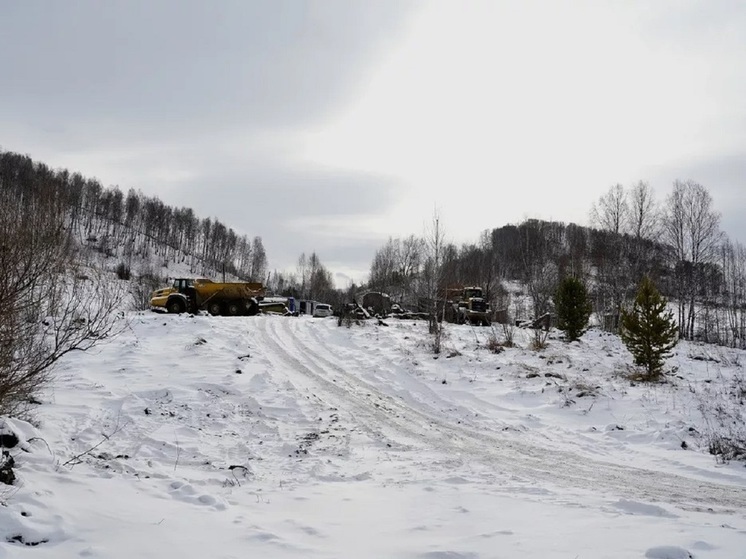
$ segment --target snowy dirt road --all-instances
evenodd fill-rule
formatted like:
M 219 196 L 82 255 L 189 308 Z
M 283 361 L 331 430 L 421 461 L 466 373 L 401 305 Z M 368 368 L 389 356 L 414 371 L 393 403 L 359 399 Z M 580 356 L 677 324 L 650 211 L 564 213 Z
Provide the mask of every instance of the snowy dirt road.
M 598 460 L 563 450 L 566 441 L 551 440 L 546 434 L 512 430 L 497 422 L 473 422 L 467 409 L 459 400 L 459 393 L 437 393 L 438 384 L 428 377 L 420 378 L 408 372 L 405 366 L 394 361 L 384 338 L 389 333 L 381 327 L 369 326 L 363 341 L 379 341 L 375 350 L 352 345 L 344 330 L 331 329 L 329 320 L 323 324 L 289 320 L 262 320 L 257 330 L 259 346 L 265 348 L 274 371 L 287 371 L 289 381 L 300 391 L 310 394 L 328 407 L 339 410 L 342 422 L 363 430 L 392 448 L 407 450 L 397 456 L 437 471 L 468 471 L 479 465 L 480 475 L 489 474 L 484 482 L 500 485 L 508 492 L 531 485 L 566 490 L 591 490 L 606 496 L 658 501 L 701 510 L 746 509 L 746 490 L 742 479 L 734 478 L 732 483 L 711 483 L 683 472 L 659 471 Z
M 693 388 L 739 374 L 741 354 L 717 354 L 721 366 L 689 357 L 701 348 L 685 347 L 676 354 L 679 375 L 663 386 L 634 385 L 617 373 L 627 357 L 618 339 L 593 331 L 573 345 L 552 338 L 546 351 L 534 352 L 518 332 L 518 346 L 497 354 L 487 350 L 489 329 L 449 326 L 442 356 L 433 358 L 425 323 L 394 320 L 338 328 L 336 320 L 271 316 L 225 317 L 133 313 L 127 332 L 94 350 L 66 355 L 34 413 L 33 423 L 8 421 L 24 442 L 14 453 L 18 483 L 0 498 L 0 557 L 160 558 L 165 556 L 234 558 L 252 555 L 267 557 L 440 559 L 582 557 L 696 557 L 700 559 L 746 558 L 746 469 L 739 463 L 717 464 L 696 435 L 704 430 Z

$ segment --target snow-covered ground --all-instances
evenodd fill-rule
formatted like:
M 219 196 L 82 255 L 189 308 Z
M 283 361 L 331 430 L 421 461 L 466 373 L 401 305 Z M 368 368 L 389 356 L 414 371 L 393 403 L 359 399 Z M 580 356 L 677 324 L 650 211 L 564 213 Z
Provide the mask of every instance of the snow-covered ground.
M 630 358 L 617 338 L 594 330 L 572 345 L 553 338 L 541 353 L 529 349 L 529 332 L 516 332 L 518 347 L 496 354 L 487 349 L 488 329 L 448 325 L 443 353 L 436 360 L 430 351 L 426 323 L 405 320 L 337 328 L 337 320 L 264 316 L 237 318 L 137 313 L 125 334 L 89 352 L 68 355 L 59 365 L 55 380 L 35 410 L 35 425 L 6 419 L 6 425 L 25 440 L 13 450 L 18 478 L 15 487 L 0 486 L 0 557 L 181 558 L 518 558 L 746 558 L 746 468 L 740 463 L 720 464 L 703 448 L 706 425 L 699 410 L 705 389 L 740 375 L 746 352 L 681 343 L 669 365 L 679 367 L 668 385 L 633 384 L 623 376 Z

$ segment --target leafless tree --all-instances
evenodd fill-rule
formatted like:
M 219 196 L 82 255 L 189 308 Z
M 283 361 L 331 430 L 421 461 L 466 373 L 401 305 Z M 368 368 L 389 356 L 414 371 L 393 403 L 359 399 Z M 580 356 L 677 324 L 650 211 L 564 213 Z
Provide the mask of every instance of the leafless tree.
M 117 332 L 123 322 L 117 320 L 117 311 L 121 312 L 127 295 L 126 283 L 92 276 L 93 272 L 76 273 L 74 263 L 74 245 L 69 231 L 65 226 L 66 212 L 57 201 L 43 198 L 15 197 L 0 190 L 0 415 L 14 416 L 23 413 L 36 392 L 49 381 L 52 367 L 63 355 L 75 350 L 85 350 Z
M 673 252 L 676 263 L 676 285 L 678 304 L 678 315 L 680 335 L 691 340 L 694 336 L 696 311 L 695 302 L 697 290 L 697 278 L 702 265 L 712 262 L 716 254 L 722 235 L 719 228 L 720 214 L 713 209 L 712 197 L 702 185 L 693 181 L 678 181 L 674 182 L 672 194 L 668 197 L 664 223 L 664 235 Z
M 537 220 L 526 220 L 519 228 L 520 233 L 519 244 L 522 263 L 522 278 L 531 299 L 533 308 L 533 319 L 550 312 L 551 300 L 559 282 L 557 266 L 552 254 L 553 246 L 557 245 L 557 236 L 559 229 L 553 224 Z
M 250 279 L 253 281 L 264 281 L 267 270 L 267 256 L 260 236 L 255 236 L 252 242 L 251 249 L 251 266 Z
M 421 277 L 424 250 L 424 239 L 411 235 L 403 239 L 397 238 L 390 238 L 375 254 L 371 265 L 369 281 L 369 289 L 388 293 L 394 301 L 403 303 L 407 306 L 417 305 L 418 283 Z
M 659 222 L 657 206 L 654 197 L 653 192 L 648 183 L 640 181 L 628 190 L 627 215 L 627 232 L 637 239 L 650 239 L 654 238 L 659 228 L 658 224 Z
M 613 186 L 593 204 L 590 214 L 591 224 L 600 229 L 610 231 L 617 234 L 622 233 L 628 219 L 629 209 L 624 189 L 620 183 Z
M 370 270 L 369 285 L 373 290 L 390 293 L 391 289 L 394 285 L 396 281 L 396 272 L 399 248 L 400 243 L 399 239 L 389 238 L 382 248 L 377 250 L 372 261 Z
M 309 297 L 313 299 L 328 300 L 334 290 L 334 285 L 331 273 L 322 263 L 317 254 L 313 252 L 308 259 L 309 277 Z
M 425 269 L 425 285 L 427 298 L 430 302 L 430 313 L 429 330 L 433 337 L 432 349 L 435 354 L 439 354 L 441 350 L 443 327 L 442 315 L 439 322 L 439 313 L 442 314 L 445 310 L 438 307 L 439 293 L 442 287 L 443 266 L 445 243 L 445 232 L 439 212 L 435 209 L 432 219 L 426 228 L 425 239 L 427 254 Z
M 724 315 L 722 329 L 720 333 L 721 343 L 740 348 L 746 348 L 746 249 L 743 245 L 726 240 L 721 246 L 719 263 L 723 274 L 723 299 Z
M 601 318 L 604 325 L 613 331 L 617 330 L 619 313 L 634 294 L 637 284 L 642 276 L 649 272 L 648 268 L 649 256 L 646 251 L 650 248 L 646 241 L 654 234 L 656 223 L 655 205 L 650 187 L 647 183 L 640 181 L 627 192 L 620 183 L 614 186 L 594 204 L 591 213 L 591 223 L 600 230 L 593 235 L 595 257 L 596 279 L 594 289 L 595 311 Z
M 297 263 L 297 273 L 299 293 L 301 298 L 307 298 L 308 296 L 310 273 L 308 259 L 304 251 L 299 257 Z

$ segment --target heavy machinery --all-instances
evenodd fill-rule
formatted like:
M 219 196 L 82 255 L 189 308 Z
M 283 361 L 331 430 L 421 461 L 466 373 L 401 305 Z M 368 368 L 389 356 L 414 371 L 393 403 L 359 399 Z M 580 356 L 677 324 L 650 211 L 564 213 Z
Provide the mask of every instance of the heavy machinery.
M 454 323 L 463 324 L 467 322 L 471 324 L 489 326 L 491 322 L 491 310 L 489 304 L 486 300 L 480 287 L 469 287 L 454 286 L 438 290 L 437 297 L 433 298 L 420 297 L 417 303 L 417 307 L 420 313 L 435 313 L 436 319 Z
M 372 314 L 376 314 L 385 317 L 391 312 L 391 302 L 389 294 L 378 292 L 369 292 L 364 294 L 362 301 L 362 307 L 369 311 L 372 310 Z
M 446 288 L 445 299 L 446 303 L 445 310 L 445 318 L 447 321 L 462 324 L 467 322 L 471 324 L 489 326 L 491 321 L 491 314 L 489 304 L 484 297 L 481 287 L 459 287 Z
M 291 297 L 265 297 L 259 301 L 259 312 L 266 314 L 292 315 L 293 313 L 290 307 L 294 307 L 294 299 Z
M 259 312 L 258 298 L 264 296 L 264 287 L 261 283 L 245 282 L 218 283 L 204 278 L 195 279 L 189 278 L 176 278 L 171 286 L 157 290 L 151 296 L 150 305 L 152 310 L 165 310 L 170 313 L 195 312 L 199 310 L 205 310 L 214 315 L 226 315 L 230 316 L 245 315 L 253 315 Z

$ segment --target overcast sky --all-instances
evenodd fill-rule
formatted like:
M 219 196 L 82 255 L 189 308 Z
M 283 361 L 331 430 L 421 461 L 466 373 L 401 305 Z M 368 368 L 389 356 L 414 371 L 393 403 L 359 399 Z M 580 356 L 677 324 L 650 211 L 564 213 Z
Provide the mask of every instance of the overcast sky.
M 437 207 L 450 241 L 476 241 L 481 231 L 532 217 L 586 223 L 590 205 L 612 185 L 647 180 L 662 201 L 676 178 L 695 180 L 708 187 L 723 215 L 722 227 L 733 238 L 746 242 L 746 4 L 739 0 L 642 0 L 334 1 L 72 0 L 68 1 L 0 0 L 0 147 L 128 189 L 132 187 L 172 205 L 192 207 L 200 217 L 216 217 L 239 232 L 263 237 L 272 268 L 293 270 L 300 252 L 316 252 L 344 287 L 348 277 L 364 281 L 374 251 L 390 236 L 420 235 Z

